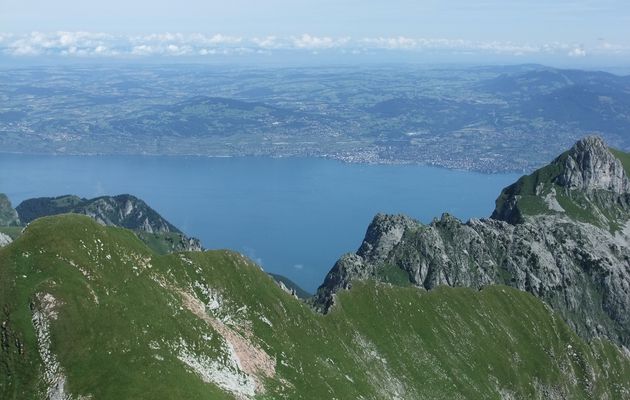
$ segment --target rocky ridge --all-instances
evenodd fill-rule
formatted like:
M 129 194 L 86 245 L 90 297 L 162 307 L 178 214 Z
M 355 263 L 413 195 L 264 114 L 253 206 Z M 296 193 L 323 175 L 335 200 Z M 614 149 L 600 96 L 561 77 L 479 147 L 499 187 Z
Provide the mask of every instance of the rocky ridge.
M 69 213 L 82 214 L 90 217 L 102 225 L 123 227 L 135 231 L 138 237 L 159 253 L 165 253 L 181 251 L 202 251 L 203 247 L 198 239 L 187 236 L 148 205 L 142 200 L 132 195 L 125 194 L 114 196 L 103 196 L 91 199 L 87 199 L 72 195 L 28 199 L 19 204 L 14 211 L 15 215 L 14 221 L 20 223 L 27 224 L 41 217 Z M 10 224 L 0 224 L 5 226 Z
M 332 307 L 337 291 L 351 287 L 356 280 L 374 279 L 400 284 L 408 284 L 430 290 L 442 285 L 471 287 L 479 289 L 492 284 L 505 284 L 530 293 L 546 302 L 581 336 L 587 339 L 605 337 L 619 344 L 630 346 L 630 266 L 629 181 L 623 163 L 606 146 L 600 138 L 590 137 L 582 140 L 550 164 L 504 189 L 497 201 L 497 206 L 490 219 L 472 219 L 465 223 L 447 214 L 426 225 L 405 216 L 377 215 L 369 226 L 363 243 L 356 253 L 344 255 L 331 270 L 316 295 L 315 305 L 325 311 Z
M 74 213 L 88 215 L 103 225 L 116 226 L 152 233 L 164 233 L 168 232 L 181 233 L 181 231 L 161 216 L 141 199 L 131 195 L 125 194 L 114 196 L 103 196 L 91 199 L 79 198 L 78 196 L 68 195 L 56 197 L 46 197 L 29 199 L 24 201 L 15 208 L 25 224 L 41 217 L 66 213 Z

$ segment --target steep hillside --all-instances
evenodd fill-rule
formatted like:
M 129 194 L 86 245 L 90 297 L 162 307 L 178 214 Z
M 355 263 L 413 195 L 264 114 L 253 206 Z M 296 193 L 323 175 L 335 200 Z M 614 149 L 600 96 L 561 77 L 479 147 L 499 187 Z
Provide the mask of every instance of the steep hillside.
M 369 227 L 363 243 L 357 253 L 343 256 L 330 271 L 316 296 L 316 303 L 323 311 L 331 307 L 338 291 L 350 287 L 356 280 L 375 279 L 399 285 L 412 285 L 429 289 L 444 285 L 479 289 L 492 284 L 505 284 L 530 293 L 546 302 L 584 339 L 605 337 L 620 344 L 630 345 L 630 317 L 627 312 L 630 307 L 630 236 L 629 213 L 630 185 L 623 162 L 614 155 L 599 138 L 591 137 L 582 140 L 548 166 L 520 179 L 501 193 L 492 218 L 481 220 L 474 219 L 464 223 L 446 214 L 426 226 L 405 216 L 377 215 Z
M 130 230 L 100 225 L 82 215 L 63 215 L 35 220 L 16 241 L 0 250 L 0 300 L 1 318 L 0 399 L 167 399 L 178 398 L 203 399 L 313 399 L 524 398 L 555 399 L 630 398 L 630 357 L 603 339 L 587 345 L 556 314 L 532 295 L 503 286 L 486 287 L 483 291 L 443 287 L 430 292 L 369 281 L 355 284 L 352 290 L 339 293 L 335 308 L 326 315 L 318 314 L 278 287 L 260 268 L 241 255 L 226 251 L 182 253 L 160 256 L 150 251 Z

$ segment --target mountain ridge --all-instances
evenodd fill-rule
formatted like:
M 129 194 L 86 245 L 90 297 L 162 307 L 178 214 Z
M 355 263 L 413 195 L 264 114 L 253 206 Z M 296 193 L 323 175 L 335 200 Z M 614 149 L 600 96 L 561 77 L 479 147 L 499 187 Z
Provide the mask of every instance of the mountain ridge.
M 335 294 L 352 286 L 354 281 L 374 279 L 401 285 L 411 285 L 430 290 L 442 285 L 480 288 L 494 284 L 504 284 L 530 293 L 546 302 L 581 336 L 588 340 L 603 336 L 623 346 L 630 345 L 630 321 L 625 310 L 630 309 L 630 231 L 628 208 L 628 181 L 623 164 L 607 148 L 601 138 L 587 137 L 549 164 L 502 190 L 492 219 L 472 219 L 465 223 L 447 214 L 426 225 L 405 216 L 377 215 L 368 228 L 364 241 L 356 253 L 342 256 L 329 272 L 315 297 L 315 306 L 324 311 L 333 307 Z
M 369 281 L 357 283 L 352 290 L 340 293 L 336 308 L 322 316 L 279 288 L 257 265 L 241 255 L 230 251 L 193 252 L 164 255 L 154 254 L 128 229 L 100 225 L 84 215 L 66 214 L 36 219 L 14 243 L 0 249 L 0 332 L 0 396 L 9 399 L 53 398 L 57 399 L 184 398 L 207 399 L 282 399 L 361 398 L 384 399 L 433 398 L 541 398 L 552 399 L 629 398 L 630 356 L 603 339 L 586 344 L 544 304 L 530 294 L 503 286 L 488 287 L 481 291 L 464 288 L 441 288 L 428 292 Z
M 88 215 L 104 225 L 119 226 L 134 230 L 140 230 L 150 233 L 170 232 L 181 233 L 181 231 L 165 219 L 142 200 L 129 194 L 123 194 L 114 196 L 101 196 L 90 199 L 82 198 L 72 195 L 65 195 L 54 197 L 33 198 L 25 200 L 15 208 L 24 223 L 28 223 L 40 217 L 64 213 L 75 213 Z
M 153 209 L 141 199 L 129 194 L 122 194 L 114 196 L 101 196 L 90 199 L 83 198 L 73 195 L 65 195 L 54 197 L 44 197 L 27 199 L 20 203 L 15 209 L 23 224 L 27 224 L 41 217 L 68 213 L 85 214 L 103 225 L 124 227 L 135 231 L 138 237 L 159 253 L 165 253 L 177 251 L 200 251 L 203 247 L 198 239 L 187 236 Z

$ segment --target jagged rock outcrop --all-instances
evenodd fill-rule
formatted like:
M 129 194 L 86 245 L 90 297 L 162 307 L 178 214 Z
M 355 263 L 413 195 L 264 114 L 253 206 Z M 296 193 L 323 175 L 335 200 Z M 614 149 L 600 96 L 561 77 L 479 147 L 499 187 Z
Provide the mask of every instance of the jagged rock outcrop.
M 0 233 L 0 247 L 6 246 L 7 245 L 11 243 L 12 241 L 11 237 L 1 232 Z
M 187 236 L 181 232 L 178 236 L 180 239 L 180 244 L 181 244 L 180 248 L 175 251 L 204 251 L 203 247 L 200 240 L 196 238 Z
M 18 215 L 16 211 L 12 206 L 10 201 L 6 195 L 0 192 L 0 226 L 16 226 L 20 225 L 20 221 Z
M 427 225 L 402 216 L 377 215 L 369 227 L 364 241 L 357 253 L 343 256 L 330 271 L 316 296 L 316 304 L 325 311 L 333 304 L 335 292 L 351 286 L 353 281 L 371 278 L 382 279 L 379 271 L 393 267 L 404 272 L 410 283 L 429 290 L 441 285 L 481 288 L 491 284 L 506 284 L 531 293 L 542 299 L 561 315 L 578 334 L 587 339 L 603 336 L 623 345 L 630 345 L 630 256 L 630 226 L 626 199 L 630 188 L 623 164 L 605 146 L 600 138 L 586 138 L 546 167 L 526 177 L 504 190 L 497 201 L 497 208 L 490 219 L 473 219 L 464 223 L 447 214 Z M 560 207 L 544 206 L 552 203 L 550 196 Z
M 285 276 L 278 274 L 272 273 L 268 273 L 271 278 L 275 281 L 278 286 L 286 292 L 298 299 L 306 300 L 312 298 L 312 293 L 310 293 L 305 290 Z
M 630 183 L 624 169 L 622 162 L 613 155 L 600 137 L 596 136 L 591 136 L 577 142 L 574 147 L 555 161 L 562 164 L 561 172 L 555 179 L 555 183 L 570 190 L 578 190 L 586 192 L 592 192 L 598 190 L 603 190 L 618 194 L 627 194 L 630 190 Z
M 295 298 L 298 299 L 295 289 L 290 288 L 285 285 L 284 282 L 283 282 L 279 280 L 275 280 L 276 284 L 285 292 L 289 294 Z

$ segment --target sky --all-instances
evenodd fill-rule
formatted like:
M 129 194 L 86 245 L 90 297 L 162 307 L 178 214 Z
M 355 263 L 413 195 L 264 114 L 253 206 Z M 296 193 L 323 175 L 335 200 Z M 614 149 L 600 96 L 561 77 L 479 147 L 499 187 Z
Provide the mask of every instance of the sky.
M 106 0 L 0 0 L 0 56 L 6 58 L 36 57 L 175 58 L 273 57 L 290 53 L 306 53 L 310 56 L 357 58 L 366 57 L 442 61 L 459 60 L 473 62 L 492 60 L 511 62 L 602 63 L 625 65 L 630 61 L 630 2 L 626 0 L 511 0 L 392 0 L 386 1 L 364 0 L 260 0 L 256 1 L 234 0 Z

